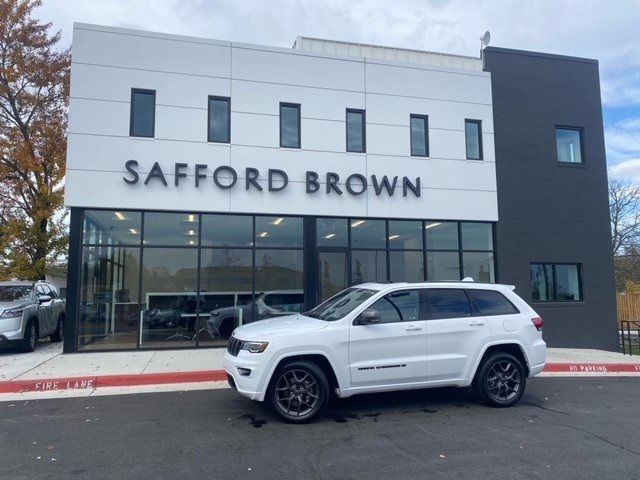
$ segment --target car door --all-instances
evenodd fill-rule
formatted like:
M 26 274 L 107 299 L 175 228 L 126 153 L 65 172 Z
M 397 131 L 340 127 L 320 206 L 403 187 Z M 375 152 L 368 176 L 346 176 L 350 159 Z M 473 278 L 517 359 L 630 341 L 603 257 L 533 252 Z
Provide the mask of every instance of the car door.
M 464 289 L 460 288 L 431 288 L 423 290 L 427 319 L 426 326 L 427 348 L 427 374 L 429 382 L 442 382 L 465 379 L 485 338 L 490 335 L 490 327 L 483 316 L 473 316 L 472 305 Z
M 353 322 L 350 326 L 349 351 L 350 370 L 353 387 L 377 386 L 414 383 L 426 381 L 426 340 L 425 323 L 421 308 L 419 291 L 415 288 L 392 292 L 379 299 L 367 308 L 378 310 L 381 319 L 380 323 L 363 325 Z
M 48 334 L 52 331 L 53 304 L 53 296 L 49 286 L 45 283 L 37 283 L 35 287 L 38 316 L 39 326 L 39 333 L 41 337 Z M 52 297 L 49 301 L 40 303 L 38 298 L 45 295 Z

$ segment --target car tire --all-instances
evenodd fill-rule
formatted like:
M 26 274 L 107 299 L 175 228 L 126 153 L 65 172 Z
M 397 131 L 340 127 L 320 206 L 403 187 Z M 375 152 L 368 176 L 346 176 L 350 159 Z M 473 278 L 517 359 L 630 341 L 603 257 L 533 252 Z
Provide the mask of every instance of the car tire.
M 317 416 L 325 407 L 329 398 L 329 384 L 326 376 L 322 369 L 312 362 L 302 360 L 287 363 L 277 369 L 267 393 L 269 402 L 273 410 L 284 420 L 291 423 L 303 423 L 308 422 Z
M 59 342 L 63 341 L 64 337 L 64 317 L 60 316 L 57 323 L 56 329 L 54 333 L 50 335 L 50 338 L 51 342 Z
M 20 345 L 20 350 L 23 352 L 32 352 L 35 350 L 38 339 L 38 329 L 37 320 L 32 319 L 27 322 L 23 339 Z
M 500 408 L 513 406 L 518 402 L 524 393 L 526 386 L 526 371 L 520 360 L 508 353 L 504 352 L 497 352 L 490 355 L 483 360 L 477 372 L 473 382 L 473 389 L 477 396 L 488 406 Z

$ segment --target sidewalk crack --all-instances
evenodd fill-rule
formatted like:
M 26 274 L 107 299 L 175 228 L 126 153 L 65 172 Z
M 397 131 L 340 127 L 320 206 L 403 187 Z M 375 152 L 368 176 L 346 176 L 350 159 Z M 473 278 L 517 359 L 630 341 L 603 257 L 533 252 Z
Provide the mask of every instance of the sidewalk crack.
M 53 356 L 47 358 L 33 367 L 27 370 L 22 372 L 16 376 L 10 379 L 10 381 L 16 380 L 17 379 L 36 369 L 46 363 L 63 354 L 60 352 Z
M 156 351 L 154 351 L 152 356 L 151 356 L 149 360 L 143 369 L 142 368 L 141 374 L 145 373 L 146 370 L 155 357 L 158 352 Z

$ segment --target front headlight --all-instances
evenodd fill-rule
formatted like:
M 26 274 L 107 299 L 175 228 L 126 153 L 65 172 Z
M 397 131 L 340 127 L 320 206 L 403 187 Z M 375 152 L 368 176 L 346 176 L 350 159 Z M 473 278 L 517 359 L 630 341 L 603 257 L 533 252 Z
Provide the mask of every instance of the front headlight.
M 0 316 L 0 318 L 13 318 L 22 317 L 23 313 L 22 309 L 18 310 L 7 310 L 3 312 Z
M 249 351 L 251 353 L 260 353 L 264 352 L 268 345 L 268 342 L 258 342 L 244 341 L 241 348 L 243 350 Z

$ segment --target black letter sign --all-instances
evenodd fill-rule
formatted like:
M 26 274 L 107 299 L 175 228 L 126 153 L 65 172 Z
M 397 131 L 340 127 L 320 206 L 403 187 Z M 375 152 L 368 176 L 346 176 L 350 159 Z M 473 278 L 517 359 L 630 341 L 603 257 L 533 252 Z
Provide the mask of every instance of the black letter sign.
M 132 175 L 132 178 L 129 178 L 123 177 L 124 181 L 128 184 L 134 184 L 138 182 L 139 181 L 139 177 L 138 173 L 132 168 L 138 166 L 138 162 L 134 160 L 129 160 L 125 163 L 125 167 L 128 172 Z

